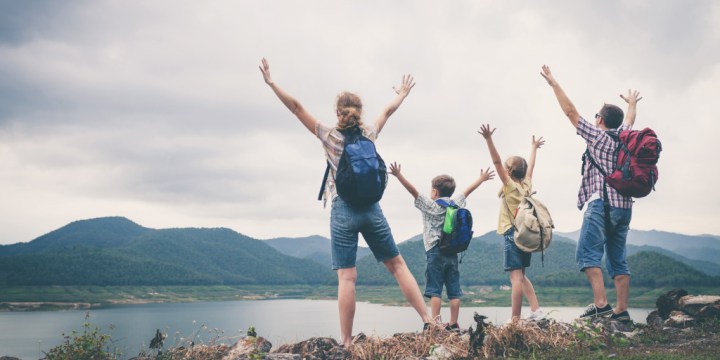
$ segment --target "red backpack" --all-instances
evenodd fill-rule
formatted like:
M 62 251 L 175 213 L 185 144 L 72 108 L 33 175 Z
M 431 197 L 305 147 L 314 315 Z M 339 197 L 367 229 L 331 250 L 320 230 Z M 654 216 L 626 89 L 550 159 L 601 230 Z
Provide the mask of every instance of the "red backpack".
M 605 177 L 606 183 L 618 191 L 621 195 L 638 198 L 647 196 L 654 188 L 659 176 L 657 165 L 662 148 L 661 143 L 652 129 L 646 128 L 642 130 L 624 130 L 616 134 L 612 132 L 607 133 L 619 142 L 616 167 L 611 174 L 607 175 L 586 152 L 593 165 L 597 167 Z

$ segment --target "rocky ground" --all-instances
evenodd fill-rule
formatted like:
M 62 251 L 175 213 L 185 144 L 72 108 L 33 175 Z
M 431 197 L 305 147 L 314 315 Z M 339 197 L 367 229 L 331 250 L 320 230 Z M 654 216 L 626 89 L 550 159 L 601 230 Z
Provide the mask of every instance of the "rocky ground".
M 285 345 L 272 350 L 272 344 L 261 337 L 250 336 L 240 340 L 232 347 L 195 347 L 191 349 L 177 349 L 165 354 L 174 359 L 217 359 L 228 360 L 251 359 L 301 359 L 318 360 L 341 359 L 473 359 L 496 358 L 540 358 L 555 359 L 602 358 L 717 359 L 720 355 L 720 296 L 690 296 L 683 290 L 674 290 L 658 298 L 658 309 L 648 316 L 647 325 L 619 322 L 604 318 L 567 323 L 545 320 L 534 322 L 521 321 L 514 324 L 499 326 L 487 323 L 485 317 L 475 314 L 475 324 L 465 331 L 447 331 L 441 325 L 424 332 L 400 333 L 388 338 L 369 337 L 362 334 L 356 336 L 350 348 L 341 347 L 333 338 L 312 338 L 298 343 Z M 156 357 L 136 358 L 151 359 Z

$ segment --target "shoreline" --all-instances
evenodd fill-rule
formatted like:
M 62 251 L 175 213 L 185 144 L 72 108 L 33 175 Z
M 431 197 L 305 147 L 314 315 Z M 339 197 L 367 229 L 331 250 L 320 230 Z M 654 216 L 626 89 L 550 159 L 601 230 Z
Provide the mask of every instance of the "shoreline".
M 135 305 L 159 303 L 188 303 L 204 301 L 233 301 L 289 299 L 324 300 L 336 300 L 337 288 L 331 285 L 247 285 L 206 285 L 184 286 L 169 286 L 0 286 L 0 312 L 37 311 L 52 311 L 101 308 L 116 305 Z M 543 307 L 585 307 L 592 299 L 590 287 L 543 287 L 535 289 Z M 510 291 L 500 286 L 481 285 L 463 286 L 464 295 L 462 301 L 465 307 L 510 306 Z M 400 290 L 395 286 L 378 286 L 358 285 L 356 301 L 393 306 L 408 306 Z M 638 288 L 632 288 L 630 300 L 631 307 L 644 308 L 654 308 L 658 296 L 672 289 L 668 287 L 660 288 Z M 687 289 L 696 294 L 720 293 L 718 287 L 695 287 Z M 608 287 L 608 298 L 615 299 L 614 289 Z
M 0 302 L 0 312 L 16 312 L 39 311 L 49 311 L 72 310 L 97 308 L 95 307 L 101 304 L 93 304 L 85 302 Z

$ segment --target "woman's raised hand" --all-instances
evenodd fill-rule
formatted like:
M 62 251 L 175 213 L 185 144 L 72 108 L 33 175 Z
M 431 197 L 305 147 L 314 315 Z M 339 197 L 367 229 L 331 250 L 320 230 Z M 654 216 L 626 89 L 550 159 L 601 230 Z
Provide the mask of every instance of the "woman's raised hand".
M 411 90 L 415 85 L 414 78 L 409 74 L 403 75 L 403 76 L 401 85 L 397 88 L 393 85 L 393 89 L 396 93 L 397 94 L 405 97 L 409 94 Z
M 261 66 L 260 64 L 259 68 L 263 75 L 264 80 L 266 84 L 270 85 L 274 84 L 270 74 L 270 67 L 268 62 L 264 57 L 261 61 Z

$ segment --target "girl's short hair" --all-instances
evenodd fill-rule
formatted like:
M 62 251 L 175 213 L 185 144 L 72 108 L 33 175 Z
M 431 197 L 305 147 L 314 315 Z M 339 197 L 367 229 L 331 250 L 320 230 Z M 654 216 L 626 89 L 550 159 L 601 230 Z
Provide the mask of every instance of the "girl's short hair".
M 455 180 L 451 176 L 447 175 L 440 175 L 433 178 L 432 183 L 432 187 L 438 191 L 440 197 L 449 197 L 453 194 L 456 187 Z

